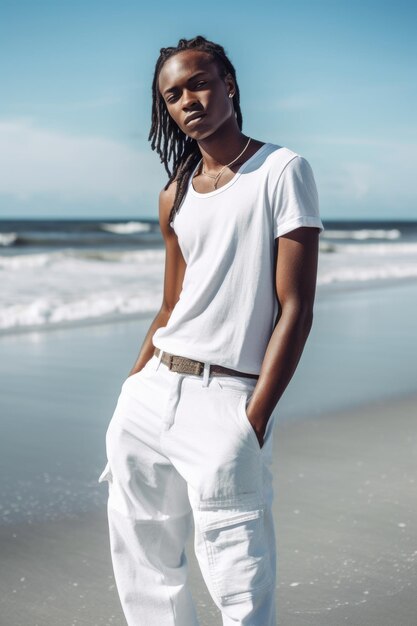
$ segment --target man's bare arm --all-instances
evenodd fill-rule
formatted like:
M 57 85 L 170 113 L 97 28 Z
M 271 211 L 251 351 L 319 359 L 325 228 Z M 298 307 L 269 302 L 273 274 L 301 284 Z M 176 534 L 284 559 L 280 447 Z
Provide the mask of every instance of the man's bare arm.
M 175 232 L 168 223 L 169 216 L 174 199 L 176 183 L 174 181 L 167 190 L 162 190 L 159 197 L 159 220 L 161 232 L 165 243 L 165 266 L 163 299 L 161 307 L 151 324 L 140 349 L 138 357 L 129 374 L 129 376 L 141 370 L 152 356 L 154 351 L 152 340 L 153 335 L 157 329 L 166 325 L 179 296 L 182 286 L 186 265 L 185 261 L 181 252 Z
M 298 364 L 312 325 L 317 272 L 319 230 L 311 227 L 301 227 L 277 239 L 278 247 L 276 269 L 276 291 L 280 308 L 278 320 L 267 347 L 262 364 L 260 375 L 247 409 L 248 418 L 256 433 L 261 446 L 268 420 L 294 373 Z

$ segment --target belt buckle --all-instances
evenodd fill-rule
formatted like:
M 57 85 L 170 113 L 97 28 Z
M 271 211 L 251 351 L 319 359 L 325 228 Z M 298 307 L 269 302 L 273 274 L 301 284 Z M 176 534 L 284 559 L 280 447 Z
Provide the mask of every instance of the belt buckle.
M 178 355 L 169 354 L 169 370 L 173 371 L 174 372 L 179 372 L 179 373 L 183 372 L 183 370 L 181 366 L 181 357 L 178 357 Z
M 168 358 L 166 364 L 169 370 L 187 374 L 191 374 L 200 376 L 204 369 L 204 363 L 197 361 L 193 359 L 179 357 L 178 361 L 174 359 L 176 359 L 176 355 L 168 354 Z
M 183 371 L 188 374 L 200 376 L 204 368 L 204 364 L 198 361 L 193 359 L 189 359 L 184 366 L 184 367 Z

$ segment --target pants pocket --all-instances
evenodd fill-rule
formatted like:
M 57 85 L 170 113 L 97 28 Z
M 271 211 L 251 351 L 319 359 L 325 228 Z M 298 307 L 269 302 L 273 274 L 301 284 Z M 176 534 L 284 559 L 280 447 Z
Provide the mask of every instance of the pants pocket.
M 246 412 L 246 407 L 249 402 L 248 394 L 244 394 L 241 398 L 238 407 L 238 416 L 241 424 L 244 431 L 249 437 L 256 449 L 260 452 L 262 448 L 259 444 L 258 438 L 252 425 L 250 422 Z
M 255 510 L 240 512 L 219 509 L 209 512 L 204 512 L 204 521 L 201 530 L 207 555 L 207 565 L 213 589 L 221 606 L 239 603 L 257 596 L 261 590 L 270 586 L 273 580 L 270 559 L 270 548 L 267 544 L 267 540 L 264 525 L 263 509 L 259 508 Z
M 156 357 L 152 357 L 152 358 L 148 360 L 141 370 L 129 376 L 124 380 L 122 385 L 122 389 L 125 389 L 135 385 L 139 381 L 143 379 L 148 378 L 156 372 L 156 362 L 155 364 Z

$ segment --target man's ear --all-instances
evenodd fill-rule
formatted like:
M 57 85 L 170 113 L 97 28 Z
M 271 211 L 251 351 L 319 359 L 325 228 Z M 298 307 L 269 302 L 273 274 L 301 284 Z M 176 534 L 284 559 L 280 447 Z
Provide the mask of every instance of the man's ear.
M 228 94 L 233 94 L 233 96 L 236 92 L 236 86 L 233 78 L 231 74 L 227 73 L 224 78 L 224 79 L 227 89 Z

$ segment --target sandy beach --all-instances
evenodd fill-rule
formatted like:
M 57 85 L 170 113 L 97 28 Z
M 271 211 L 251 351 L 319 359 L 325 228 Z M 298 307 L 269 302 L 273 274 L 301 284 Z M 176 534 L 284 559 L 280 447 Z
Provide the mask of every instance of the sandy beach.
M 278 626 L 415 626 L 417 606 L 417 511 L 416 507 L 417 453 L 417 390 L 412 365 L 415 353 L 414 324 L 411 306 L 417 295 L 416 285 L 363 293 L 343 293 L 317 299 L 315 326 L 299 369 L 277 410 L 274 444 L 275 508 L 278 551 Z M 125 624 L 116 592 L 109 555 L 106 511 L 106 485 L 96 483 L 104 462 L 104 435 L 120 386 L 135 357 L 150 319 L 3 336 L 0 340 L 1 407 L 3 434 L 0 445 L 2 488 L 0 516 L 0 613 L 2 626 L 121 626 Z M 202 626 L 220 626 L 219 616 L 202 582 L 189 540 L 190 579 Z M 403 302 L 396 327 L 385 333 L 393 297 Z
M 416 38 L 417 2 L 213 2 L 194 5 L 184 2 L 0 2 L 0 70 L 3 93 L 0 113 L 0 626 L 417 626 L 417 139 Z M 150 369 L 127 383 L 147 336 L 167 352 L 205 362 L 197 382 Z M 255 381 L 208 380 L 211 365 L 225 366 L 242 374 L 263 373 L 256 390 L 264 397 L 252 404 L 254 415 L 275 401 L 295 360 L 296 370 L 274 408 L 264 452 L 246 415 Z M 136 603 L 127 625 L 114 576 L 108 520 L 109 488 L 115 570 L 126 613 Z M 270 577 L 274 549 L 270 509 L 272 476 L 277 575 Z M 210 596 L 194 552 L 195 543 L 206 579 L 224 614 Z M 193 507 L 199 532 L 185 537 Z M 310 325 L 314 286 L 313 322 L 301 355 L 298 350 Z M 269 606 L 276 598 L 277 620 Z
M 417 413 L 417 395 L 406 398 L 324 416 L 309 422 L 305 420 L 278 423 L 275 432 L 276 525 L 279 560 L 279 584 L 277 590 L 280 626 L 364 625 L 414 626 L 417 607 L 417 511 L 415 505 L 417 477 L 416 417 Z M 107 520 L 103 510 L 53 522 L 0 526 L 0 577 L 1 595 L 0 608 L 3 626 L 65 626 L 124 625 L 124 621 L 115 588 L 108 551 Z M 214 626 L 221 623 L 201 580 L 190 543 L 191 581 L 203 626 Z

